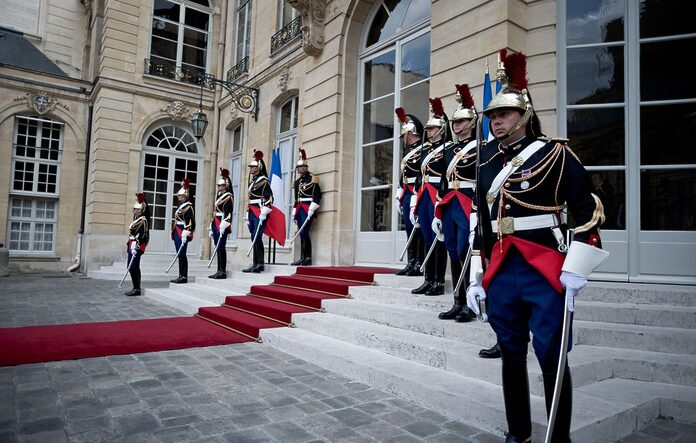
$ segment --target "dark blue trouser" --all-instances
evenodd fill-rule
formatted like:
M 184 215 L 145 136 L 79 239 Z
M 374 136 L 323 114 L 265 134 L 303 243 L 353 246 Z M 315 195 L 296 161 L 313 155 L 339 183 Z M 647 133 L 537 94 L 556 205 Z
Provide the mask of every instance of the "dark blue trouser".
M 417 211 L 418 220 L 421 227 L 421 231 L 425 242 L 426 252 L 435 239 L 435 234 L 432 229 L 431 225 L 434 218 L 434 202 L 431 200 L 430 195 L 426 190 L 423 190 L 424 194 L 420 199 L 418 204 Z
M 296 211 L 296 217 L 297 225 L 298 229 L 302 227 L 303 224 L 307 218 L 308 214 L 302 206 L 298 204 Z M 313 220 L 310 219 L 307 224 L 302 230 L 299 234 L 300 238 L 305 238 L 309 237 L 310 230 Z
M 253 240 L 255 234 L 261 220 L 255 215 L 253 211 L 249 210 L 248 213 L 248 227 L 251 234 L 252 240 Z M 266 220 L 264 220 L 264 224 L 263 222 L 256 237 L 256 243 L 263 245 L 263 235 L 265 231 L 266 227 Z
M 460 204 L 456 199 L 452 199 L 446 207 L 444 208 L 442 222 L 446 248 L 452 261 L 464 261 L 469 246 L 468 241 L 470 229 L 469 220 Z

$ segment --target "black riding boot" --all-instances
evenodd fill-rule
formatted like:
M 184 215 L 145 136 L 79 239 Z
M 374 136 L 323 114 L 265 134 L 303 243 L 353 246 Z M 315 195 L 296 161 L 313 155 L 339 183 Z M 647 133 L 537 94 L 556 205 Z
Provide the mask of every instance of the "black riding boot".
M 226 279 L 226 250 L 223 244 L 218 254 L 217 258 L 218 260 L 218 267 L 217 276 L 213 277 L 215 279 Z
M 531 441 L 531 435 L 532 431 L 531 418 L 530 398 L 526 363 L 515 363 L 507 362 L 503 357 L 502 371 L 503 391 L 508 430 L 506 437 L 506 443 L 527 442 Z
M 404 275 L 411 276 L 422 276 L 423 274 L 420 269 L 423 262 L 425 253 L 424 250 L 423 238 L 421 233 L 417 232 L 414 236 L 411 245 L 413 249 L 414 264 L 410 271 L 409 271 Z M 413 228 L 416 229 L 421 229 L 419 228 Z
M 567 366 L 564 373 L 560 396 L 551 441 L 553 443 L 563 443 L 570 442 L 570 432 L 572 409 L 572 381 L 570 371 Z M 545 402 L 546 402 L 547 418 L 550 413 L 554 392 L 556 377 L 556 373 L 548 373 L 544 372 L 543 375 Z
M 429 261 L 432 261 L 435 276 L 434 278 L 434 282 L 431 286 L 424 294 L 428 296 L 444 295 L 444 286 L 447 261 L 447 251 L 444 243 L 437 241 L 433 254 Z
M 478 354 L 479 357 L 484 358 L 500 358 L 501 356 L 501 351 L 499 346 L 496 342 L 496 344 L 490 348 L 485 349 L 481 349 Z
M 423 284 L 417 288 L 411 291 L 412 294 L 425 294 L 435 283 L 435 266 L 434 257 L 430 257 L 425 264 L 425 280 Z
M 178 284 L 182 284 L 187 283 L 188 266 L 187 257 L 182 255 L 178 257 L 179 274 L 178 278 L 170 281 L 173 283 Z
M 125 295 L 130 296 L 141 296 L 141 289 L 140 285 L 141 281 L 141 271 L 138 269 L 130 269 L 130 275 L 132 280 L 133 288 L 132 290 L 125 293 Z
M 458 295 L 459 294 L 454 294 L 454 303 L 451 309 L 445 312 L 441 312 L 437 318 L 445 320 L 455 319 L 462 310 L 465 305 L 463 306 Z M 458 260 L 451 260 L 450 264 L 453 284 L 455 286 L 461 274 L 462 270 L 462 263 Z
M 256 265 L 252 271 L 250 272 L 259 273 L 264 271 L 264 249 L 263 242 L 259 240 L 256 242 L 254 252 Z
M 302 265 L 305 259 L 305 238 L 301 237 L 300 238 L 301 242 L 300 249 L 300 255 L 299 259 L 291 263 L 292 266 L 295 266 Z
M 305 258 L 302 264 L 303 265 L 308 266 L 312 264 L 312 246 L 311 239 L 308 235 L 305 239 L 304 248 L 304 254 Z
M 257 248 L 256 250 L 257 245 L 255 242 L 252 247 L 252 251 L 253 263 L 248 267 L 241 270 L 245 273 L 254 272 L 255 267 L 256 268 L 258 264 L 257 257 Z
M 407 263 L 405 267 L 395 274 L 402 276 L 407 275 L 411 271 L 414 266 L 416 262 L 416 250 L 415 252 L 416 244 L 415 237 L 408 246 L 407 249 Z M 415 229 L 417 228 L 412 228 Z

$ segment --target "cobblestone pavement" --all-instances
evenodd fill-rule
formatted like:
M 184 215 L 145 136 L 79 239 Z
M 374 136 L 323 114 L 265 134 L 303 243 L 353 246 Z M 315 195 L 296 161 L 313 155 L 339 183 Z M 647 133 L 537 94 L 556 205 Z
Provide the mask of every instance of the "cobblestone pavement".
M 503 438 L 477 429 L 361 383 L 356 382 L 261 344 L 249 343 L 232 345 L 44 363 L 0 368 L 0 442 L 199 442 L 502 442 Z M 114 281 L 103 281 L 62 274 L 16 276 L 0 279 L 0 327 L 8 327 L 180 316 L 179 312 L 145 297 L 125 297 Z M 621 440 L 625 443 L 654 442 L 685 442 L 696 433 L 696 426 L 664 419 Z

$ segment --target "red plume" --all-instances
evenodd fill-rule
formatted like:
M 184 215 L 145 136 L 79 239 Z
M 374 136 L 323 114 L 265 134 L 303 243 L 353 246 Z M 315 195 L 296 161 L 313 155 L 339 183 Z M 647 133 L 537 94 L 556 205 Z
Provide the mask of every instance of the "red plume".
M 505 49 L 501 49 L 499 52 L 499 60 L 500 62 L 505 63 L 505 62 L 507 58 L 507 50 Z
M 527 88 L 528 84 L 526 66 L 526 56 L 522 53 L 514 53 L 506 57 L 505 66 L 505 70 L 510 86 L 514 89 L 520 91 Z
M 224 168 L 220 167 L 220 171 L 221 177 L 225 179 L 229 179 L 229 170 L 228 170 Z
M 306 161 L 307 159 L 305 150 L 303 148 L 299 148 L 300 157 L 301 159 Z
M 395 109 L 395 112 L 400 122 L 403 124 L 407 123 L 407 118 L 405 110 L 403 107 L 400 107 Z
M 431 98 L 429 99 L 432 109 L 433 115 L 437 117 L 441 117 L 445 115 L 444 107 L 440 98 L 436 97 L 437 98 Z
M 468 84 L 459 85 L 461 84 L 456 84 L 455 87 L 461 98 L 461 103 L 462 107 L 467 108 L 474 108 L 474 101 L 469 88 Z
M 259 150 L 254 149 L 254 156 L 255 160 L 259 161 L 263 159 L 263 152 Z
M 141 204 L 145 201 L 145 197 L 144 193 L 136 193 L 136 196 L 138 203 L 142 203 Z
M 190 184 L 190 180 L 189 178 L 185 178 L 184 177 L 182 186 L 184 189 L 188 189 Z

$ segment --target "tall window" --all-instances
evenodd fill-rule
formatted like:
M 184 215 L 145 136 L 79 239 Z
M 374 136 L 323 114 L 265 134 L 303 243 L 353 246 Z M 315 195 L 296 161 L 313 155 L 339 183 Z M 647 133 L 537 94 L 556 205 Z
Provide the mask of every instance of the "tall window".
M 394 109 L 401 106 L 424 122 L 428 115 L 430 67 L 430 32 L 427 25 L 430 14 L 430 0 L 413 0 L 399 2 L 385 1 L 377 7 L 367 33 L 364 50 L 361 55 L 361 132 L 358 136 L 361 154 L 360 175 L 360 228 L 361 232 L 380 231 L 392 231 L 399 228 L 400 220 L 392 214 L 393 201 L 391 194 L 393 184 L 398 182 L 398 170 L 402 155 L 400 139 L 394 133 L 395 118 Z
M 280 0 L 279 3 L 280 12 L 279 13 L 279 19 L 278 30 L 286 26 L 293 20 L 299 16 L 298 11 L 289 4 L 287 0 Z
M 231 150 L 230 177 L 234 199 L 234 205 L 231 234 L 227 238 L 235 241 L 238 237 L 238 229 L 237 229 L 239 218 L 241 193 L 240 188 L 242 171 L 245 169 L 242 166 L 243 140 L 244 128 L 242 123 L 231 131 Z
M 251 0 L 238 0 L 237 21 L 236 55 L 235 59 L 237 63 L 249 56 L 251 19 Z
M 195 84 L 201 73 L 205 73 L 208 63 L 210 20 L 211 10 L 207 0 L 154 0 L 149 64 L 146 67 L 148 73 Z
M 57 205 L 59 193 L 60 168 L 62 153 L 63 123 L 44 117 L 34 116 L 30 117 L 18 116 L 15 120 L 13 143 L 12 168 L 8 226 L 9 250 L 27 253 L 50 253 L 55 251 L 55 235 L 57 228 Z
M 286 231 L 289 235 L 291 232 L 292 220 L 290 220 L 291 208 L 293 204 L 292 193 L 290 188 L 295 178 L 295 163 L 297 147 L 296 143 L 297 135 L 298 111 L 298 97 L 295 96 L 283 104 L 278 111 L 278 115 L 277 144 L 280 150 L 282 179 L 285 185 L 284 194 L 286 206 L 285 211 L 287 224 Z M 269 163 L 268 168 L 272 167 Z

